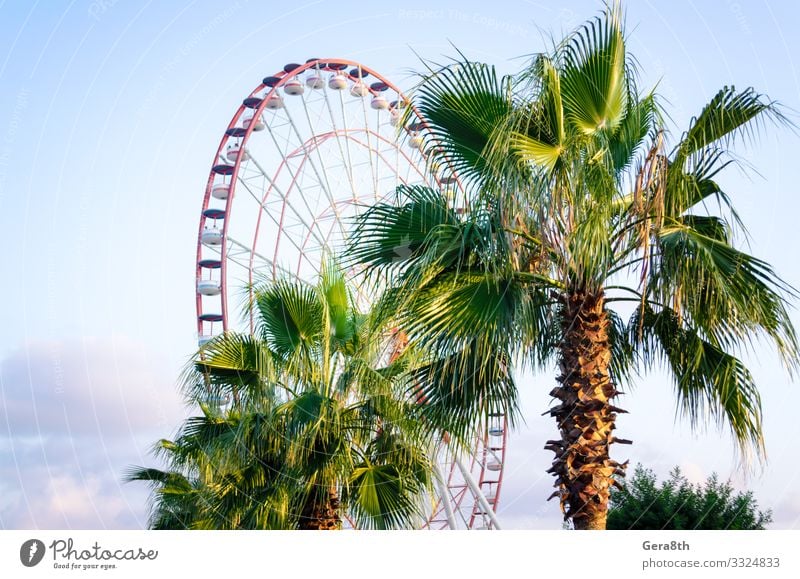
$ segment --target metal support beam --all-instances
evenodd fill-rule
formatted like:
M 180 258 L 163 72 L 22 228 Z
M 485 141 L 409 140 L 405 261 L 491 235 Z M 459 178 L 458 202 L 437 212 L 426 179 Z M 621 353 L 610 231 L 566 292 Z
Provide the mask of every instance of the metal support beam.
M 449 528 L 456 531 L 457 527 L 456 522 L 450 499 L 449 489 L 445 483 L 444 475 L 438 463 L 434 463 L 435 474 L 437 489 L 439 493 L 444 509 Z
M 495 513 L 470 472 L 464 465 L 460 459 L 456 456 L 455 461 L 463 476 L 465 481 L 473 494 L 480 504 L 486 513 L 495 529 L 502 530 Z

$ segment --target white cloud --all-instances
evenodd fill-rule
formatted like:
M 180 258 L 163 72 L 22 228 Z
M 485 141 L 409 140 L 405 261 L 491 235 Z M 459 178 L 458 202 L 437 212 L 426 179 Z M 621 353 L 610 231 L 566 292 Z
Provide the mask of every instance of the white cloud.
M 96 470 L 76 469 L 68 465 L 26 466 L 22 471 L 7 477 L 9 469 L 0 469 L 3 479 L 0 489 L 9 500 L 0 504 L 0 527 L 8 529 L 100 529 L 143 528 L 146 523 L 146 488 L 122 484 L 121 473 L 111 471 L 109 468 Z
M 31 343 L 7 356 L 0 367 L 0 384 L 3 403 L 0 416 L 0 528 L 110 528 L 143 528 L 146 523 L 147 487 L 142 484 L 123 484 L 125 470 L 132 465 L 151 465 L 155 462 L 148 449 L 158 438 L 172 436 L 187 412 L 174 384 L 179 369 L 171 368 L 145 345 L 120 336 L 108 340 L 90 339 L 71 341 Z
M 40 342 L 30 344 L 5 358 L 0 369 L 0 389 L 5 407 L 0 413 L 0 436 L 41 435 L 53 434 L 114 436 L 139 432 L 145 430 L 172 429 L 183 412 L 182 405 L 176 386 L 176 375 L 168 373 L 164 362 L 147 350 L 146 345 L 118 337 L 107 341 L 89 338 L 80 341 Z

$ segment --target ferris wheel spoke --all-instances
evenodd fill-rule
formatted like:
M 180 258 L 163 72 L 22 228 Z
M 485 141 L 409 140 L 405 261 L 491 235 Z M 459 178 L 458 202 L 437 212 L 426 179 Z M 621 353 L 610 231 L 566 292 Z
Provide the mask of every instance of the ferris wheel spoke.
M 450 528 L 453 529 L 457 528 L 457 525 L 451 501 L 452 497 L 449 489 L 446 484 L 444 475 L 439 464 L 434 464 L 435 477 L 441 503 L 445 513 L 446 520 Z
M 348 173 L 351 185 L 353 197 L 355 201 L 358 197 L 358 190 L 354 182 L 352 171 L 353 165 L 350 147 L 350 140 L 346 138 L 344 140 L 347 160 L 346 161 L 348 169 Z M 342 115 L 342 124 L 345 136 L 348 134 L 347 115 L 344 108 L 344 97 L 342 93 L 344 91 L 340 91 L 339 98 L 339 102 Z
M 270 269 L 276 268 L 283 275 L 294 280 L 298 276 L 292 271 L 274 263 L 271 259 L 255 251 L 249 246 L 229 236 L 228 241 L 231 248 L 237 248 L 233 258 L 237 260 L 239 255 L 244 255 L 248 257 L 248 262 L 237 261 L 236 263 L 246 270 L 250 270 L 249 259 L 252 255 Z
M 327 172 L 317 141 L 318 137 L 311 126 L 310 117 L 306 101 L 303 95 L 300 95 L 305 115 L 312 133 L 312 145 L 307 152 L 310 164 L 320 186 L 325 194 L 327 200 L 335 207 L 335 202 L 333 197 Z M 286 113 L 292 128 L 299 141 L 303 142 L 303 147 L 305 151 L 307 140 L 304 143 L 297 126 L 287 108 Z M 310 152 L 315 151 L 321 168 L 322 176 L 320 178 L 320 170 L 311 157 Z M 339 218 L 341 226 L 341 232 L 344 237 L 345 233 L 344 226 Z
M 328 113 L 332 128 L 335 133 L 339 131 L 333 112 L 327 87 L 323 86 L 323 95 L 326 109 Z M 353 181 L 352 168 L 347 165 L 345 153 L 340 140 L 337 139 L 336 141 L 343 164 L 345 168 L 345 172 L 347 175 L 351 190 L 355 191 L 355 186 Z
M 271 190 L 275 190 L 285 204 L 289 206 L 299 221 L 312 232 L 315 229 L 309 225 L 304 219 L 301 212 L 296 209 L 293 204 L 290 203 L 288 199 L 289 192 L 284 193 L 274 180 L 270 178 L 266 172 L 256 159 L 251 156 L 250 161 L 256 166 L 263 177 L 269 185 Z M 244 186 L 253 198 L 259 205 L 264 212 L 271 218 L 276 225 L 280 225 L 279 223 L 268 209 L 266 203 L 263 199 L 259 200 L 259 198 L 246 181 L 242 179 L 238 179 Z M 321 242 L 321 238 L 316 238 Z M 307 204 L 306 202 L 306 207 L 310 209 Z
M 301 215 L 288 200 L 288 197 L 291 192 L 290 190 L 283 192 L 281 188 L 277 186 L 275 179 L 271 178 L 254 157 L 250 159 L 270 185 L 270 190 L 274 189 L 282 197 L 285 204 L 289 204 L 298 218 L 308 227 L 310 225 L 304 222 Z M 300 160 L 300 166 L 292 174 L 292 169 L 288 162 L 288 159 L 285 153 L 283 153 L 284 160 L 276 172 L 276 174 L 280 173 L 285 166 L 293 176 L 291 183 L 292 187 L 296 182 L 298 173 L 309 157 L 303 156 Z M 280 153 L 280 147 L 274 134 L 274 130 L 267 129 L 276 147 Z M 302 194 L 300 197 L 304 203 L 308 212 L 312 211 L 308 204 L 308 202 Z
M 368 130 L 365 137 L 366 139 L 366 146 L 369 153 L 368 157 L 370 162 L 371 175 L 373 176 L 372 182 L 373 198 L 376 202 L 378 198 L 378 180 L 376 168 L 373 162 L 372 152 L 377 153 L 377 141 L 374 149 L 370 142 L 370 133 Z M 364 126 L 369 128 L 370 124 L 367 114 L 366 95 L 362 95 L 360 99 L 364 118 Z M 363 83 L 363 78 L 361 69 L 359 68 L 359 82 Z
M 404 184 L 410 184 L 413 180 L 410 175 L 411 171 L 415 169 L 417 172 L 417 177 L 423 180 L 425 179 L 424 173 L 417 168 L 413 166 L 413 161 L 409 156 L 404 156 L 405 160 L 407 161 L 409 166 L 407 170 L 406 177 L 403 177 L 397 173 L 394 178 Z M 375 151 L 376 157 L 384 162 L 387 167 L 392 167 L 392 165 L 384 155 L 378 151 Z M 350 136 L 349 139 L 366 148 L 369 146 L 354 136 Z M 379 141 L 385 141 L 385 139 L 379 135 L 372 133 L 375 138 Z M 368 136 L 371 132 L 367 132 Z
M 241 268 L 242 270 L 247 271 L 249 268 L 248 263 L 241 261 L 240 257 L 245 253 L 249 255 L 249 252 L 242 252 L 237 246 L 242 245 L 237 242 L 233 241 L 229 236 L 228 241 L 228 245 L 226 249 L 226 261 Z M 221 258 L 221 247 L 208 248 L 211 255 Z

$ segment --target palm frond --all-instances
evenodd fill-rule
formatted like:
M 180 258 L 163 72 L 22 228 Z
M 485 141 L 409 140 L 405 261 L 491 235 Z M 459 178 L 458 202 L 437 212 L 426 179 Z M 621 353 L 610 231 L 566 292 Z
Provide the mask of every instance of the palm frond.
M 465 442 L 480 426 L 485 425 L 490 415 L 506 415 L 513 425 L 518 418 L 518 391 L 513 375 L 509 353 L 477 340 L 465 342 L 459 350 L 439 357 L 413 371 L 409 378 L 408 393 L 419 401 L 419 412 L 424 421 L 423 427 L 441 432 L 448 432 L 460 442 Z
M 466 271 L 459 273 L 445 273 L 438 277 L 436 282 L 420 289 L 410 302 L 403 318 L 403 328 L 409 335 L 413 343 L 427 346 L 435 342 L 450 341 L 454 343 L 480 338 L 488 343 L 499 344 L 506 343 L 513 339 L 515 306 L 520 299 L 521 286 L 513 280 L 475 271 Z
M 724 221 L 713 217 L 689 215 L 666 224 L 659 234 L 660 251 L 650 279 L 650 293 L 663 303 L 675 302 L 681 315 L 688 318 L 707 340 L 724 348 L 730 348 L 735 344 L 751 342 L 754 336 L 765 336 L 774 343 L 783 360 L 790 369 L 797 368 L 799 351 L 796 335 L 788 313 L 786 300 L 797 295 L 796 291 L 782 280 L 766 262 L 734 248 L 730 243 L 729 229 Z
M 346 341 L 352 338 L 354 330 L 353 321 L 354 305 L 342 270 L 333 259 L 329 258 L 323 262 L 319 282 L 319 289 L 327 309 L 328 315 L 334 331 L 334 336 L 337 340 Z
M 376 464 L 364 463 L 354 469 L 349 479 L 347 487 L 348 493 L 343 497 L 360 528 L 381 530 L 395 528 L 410 528 L 416 517 L 422 513 L 415 495 L 421 490 L 414 480 L 404 474 L 393 464 Z
M 616 132 L 609 140 L 609 149 L 615 173 L 619 176 L 632 165 L 636 153 L 642 146 L 648 134 L 655 130 L 658 117 L 658 109 L 654 93 L 650 93 L 636 102 L 630 102 L 626 110 L 625 115 Z M 632 101 L 636 96 L 632 95 L 628 98 Z
M 323 317 L 323 307 L 313 287 L 301 282 L 281 280 L 255 291 L 255 303 L 259 313 L 257 330 L 262 338 L 276 354 L 285 360 L 301 354 L 307 354 L 318 341 L 324 330 Z
M 216 337 L 205 345 L 201 351 L 202 356 L 190 363 L 184 372 L 182 379 L 184 389 L 192 399 L 201 402 L 207 401 L 213 398 L 220 399 L 240 393 L 253 399 L 265 396 L 269 398 L 275 395 L 275 383 L 278 378 L 276 356 L 264 342 L 251 335 L 229 332 Z
M 521 160 L 530 162 L 549 171 L 555 167 L 565 146 L 566 132 L 559 72 L 551 58 L 540 54 L 534 61 L 533 69 L 530 73 L 530 77 L 536 80 L 535 89 L 538 93 L 538 98 L 526 106 L 519 106 L 513 113 L 515 128 L 511 133 L 510 146 L 519 156 Z M 524 78 L 530 78 L 526 74 Z
M 727 423 L 743 454 L 747 456 L 752 448 L 761 457 L 765 451 L 761 426 L 762 420 L 761 398 L 751 374 L 739 359 L 701 337 L 697 331 L 683 323 L 676 312 L 668 308 L 663 308 L 657 311 L 646 305 L 635 313 L 630 322 L 630 338 L 645 365 L 649 366 L 658 361 L 664 362 L 670 370 L 675 382 L 680 410 L 688 417 L 693 427 L 700 427 L 709 415 L 721 425 Z
M 414 94 L 414 101 L 429 131 L 428 148 L 435 159 L 468 183 L 480 184 L 491 178 L 496 169 L 486 154 L 498 127 L 504 127 L 513 108 L 510 91 L 510 79 L 498 77 L 495 67 L 462 59 L 445 66 L 433 68 L 429 74 L 425 75 Z
M 788 122 L 777 103 L 758 93 L 751 87 L 741 91 L 732 86 L 726 86 L 719 91 L 703 109 L 699 115 L 692 120 L 689 130 L 685 133 L 676 148 L 676 158 L 685 159 L 711 145 L 720 143 L 724 146 L 729 146 L 734 138 L 741 136 L 753 138 L 766 120 L 782 123 Z
M 564 46 L 563 65 L 561 84 L 566 119 L 580 133 L 590 135 L 600 130 L 614 132 L 624 119 L 629 91 L 626 82 L 626 61 L 621 9 L 617 6 L 606 10 L 605 14 L 587 23 L 578 29 Z
M 610 370 L 612 379 L 615 384 L 628 383 L 636 369 L 636 363 L 634 349 L 629 337 L 628 328 L 624 320 L 616 311 L 608 309 L 607 313 L 609 321 L 607 332 L 611 348 L 611 353 Z
M 156 468 L 134 467 L 130 467 L 124 477 L 125 482 L 138 481 L 145 481 L 153 484 L 151 485 L 164 487 L 169 492 L 174 492 L 178 491 L 187 492 L 191 490 L 192 486 L 188 479 L 181 473 L 169 471 L 164 471 Z
M 439 192 L 427 187 L 402 185 L 397 188 L 397 204 L 378 203 L 366 209 L 356 220 L 344 258 L 347 263 L 357 263 L 373 269 L 393 271 L 405 267 L 420 257 L 423 248 L 436 230 L 458 225 L 458 217 L 449 206 L 446 198 Z

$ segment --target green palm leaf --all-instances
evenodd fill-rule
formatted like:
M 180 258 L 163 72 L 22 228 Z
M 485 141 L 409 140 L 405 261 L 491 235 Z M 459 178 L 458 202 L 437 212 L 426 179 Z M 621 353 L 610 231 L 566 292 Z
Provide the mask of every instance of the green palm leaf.
M 323 265 L 320 275 L 319 287 L 325 303 L 330 321 L 333 328 L 335 338 L 340 341 L 345 342 L 352 339 L 355 330 L 352 312 L 352 300 L 343 274 L 341 269 L 334 260 L 328 259 Z
M 204 401 L 214 397 L 218 398 L 240 393 L 253 398 L 274 395 L 274 386 L 277 379 L 276 356 L 265 343 L 250 335 L 231 333 L 222 334 L 203 346 L 201 358 L 189 365 L 183 377 L 184 387 L 194 400 Z
M 514 315 L 516 306 L 521 300 L 522 287 L 513 280 L 490 274 L 468 270 L 463 272 L 443 273 L 435 282 L 419 289 L 407 305 L 407 312 L 402 320 L 404 329 L 408 332 L 413 342 L 426 347 L 436 342 L 459 344 L 478 339 L 483 340 L 487 345 L 494 344 L 498 345 L 507 343 L 514 330 Z
M 419 489 L 414 487 L 406 488 L 404 478 L 395 465 L 391 464 L 380 465 L 364 463 L 353 470 L 348 482 L 348 492 L 343 498 L 350 504 L 356 521 L 360 528 L 381 530 L 393 528 L 408 528 L 414 520 L 414 516 L 421 512 L 414 499 L 415 493 Z
M 419 411 L 424 420 L 423 427 L 439 432 L 446 431 L 462 443 L 468 440 L 486 421 L 490 415 L 507 415 L 512 422 L 518 414 L 518 390 L 512 374 L 510 355 L 501 349 L 489 346 L 478 340 L 472 340 L 463 344 L 460 349 L 452 353 L 438 357 L 411 373 L 408 389 L 410 395 L 419 400 Z
M 779 278 L 768 264 L 729 245 L 730 231 L 726 223 L 717 218 L 691 215 L 669 223 L 659 233 L 660 252 L 659 259 L 650 281 L 651 293 L 663 303 L 675 297 L 682 313 L 711 341 L 724 347 L 730 347 L 733 343 L 750 342 L 755 335 L 762 334 L 771 339 L 788 365 L 795 366 L 798 355 L 797 339 L 784 303 L 783 294 L 794 295 L 794 290 Z
M 539 99 L 514 111 L 512 115 L 512 126 L 509 136 L 510 148 L 524 161 L 528 161 L 549 171 L 554 169 L 566 145 L 566 131 L 562 98 L 560 73 L 552 59 L 544 55 L 538 55 L 529 74 L 523 79 L 534 84 L 532 89 L 539 93 Z
M 497 127 L 507 124 L 512 108 L 509 78 L 499 78 L 494 67 L 462 59 L 439 69 L 424 77 L 414 96 L 416 105 L 430 133 L 429 148 L 433 156 L 441 165 L 468 182 L 484 183 L 496 168 L 492 165 L 495 161 L 488 153 Z
M 630 103 L 626 110 L 625 115 L 616 132 L 609 141 L 609 150 L 615 172 L 620 175 L 630 167 L 635 158 L 635 154 L 642 148 L 644 141 L 648 134 L 655 131 L 659 115 L 654 93 L 650 93 L 639 101 Z M 633 95 L 628 99 L 633 100 Z
M 261 337 L 277 355 L 284 359 L 303 354 L 307 355 L 324 330 L 322 311 L 323 306 L 313 288 L 301 282 L 279 281 L 256 292 L 255 299 L 256 306 L 259 312 L 258 327 Z
M 677 158 L 682 159 L 701 151 L 707 147 L 722 141 L 724 145 L 729 145 L 736 136 L 754 137 L 756 132 L 763 126 L 763 121 L 768 119 L 783 123 L 787 122 L 778 104 L 758 93 L 751 87 L 741 91 L 726 86 L 718 92 L 691 123 L 690 127 L 676 148 Z
M 675 380 L 680 408 L 696 428 L 704 421 L 707 412 L 721 424 L 727 423 L 744 454 L 752 446 L 760 455 L 765 451 L 761 426 L 762 418 L 761 399 L 752 376 L 739 359 L 701 337 L 697 331 L 681 323 L 677 314 L 669 308 L 663 308 L 657 312 L 647 306 L 635 314 L 630 323 L 632 341 L 645 364 L 650 365 L 659 360 L 665 362 Z
M 564 63 L 561 75 L 561 92 L 563 100 L 565 117 L 578 133 L 591 135 L 600 130 L 614 132 L 624 119 L 629 91 L 627 84 L 625 48 L 621 18 L 621 10 L 618 6 L 607 11 L 605 15 L 589 22 L 576 31 L 564 47 Z
M 378 203 L 368 208 L 357 218 L 353 232 L 349 241 L 346 256 L 346 261 L 363 264 L 369 268 L 390 272 L 404 267 L 419 258 L 425 245 L 433 241 L 433 236 L 458 224 L 458 218 L 441 193 L 430 188 L 418 186 L 398 186 L 397 191 L 397 204 Z

